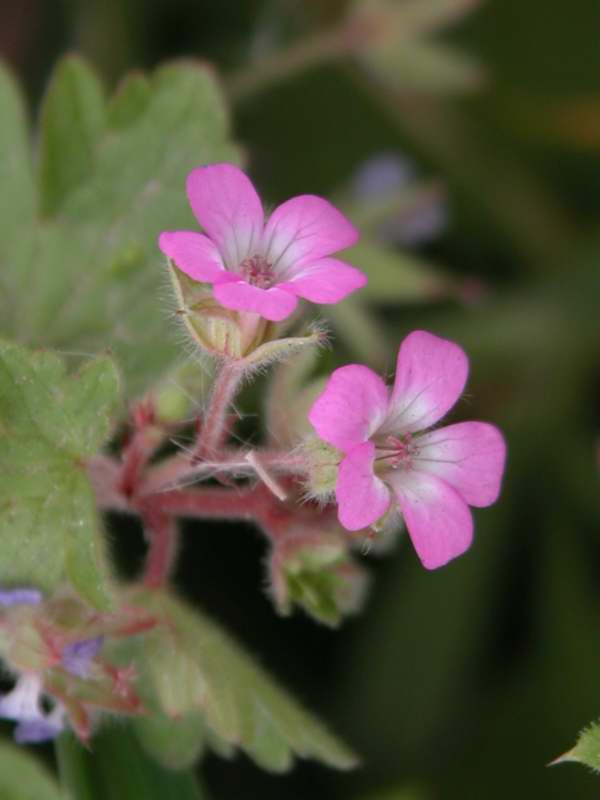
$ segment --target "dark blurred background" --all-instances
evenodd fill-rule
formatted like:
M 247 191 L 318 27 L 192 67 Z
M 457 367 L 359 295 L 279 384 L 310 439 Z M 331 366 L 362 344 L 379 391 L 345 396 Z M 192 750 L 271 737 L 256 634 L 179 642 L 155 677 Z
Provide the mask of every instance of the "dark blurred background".
M 419 326 L 458 340 L 471 355 L 469 393 L 457 417 L 487 419 L 504 428 L 510 446 L 504 493 L 496 507 L 476 513 L 476 541 L 469 553 L 440 572 L 426 573 L 404 540 L 388 556 L 365 558 L 375 577 L 364 613 L 334 633 L 299 615 L 287 621 L 277 618 L 264 591 L 264 544 L 252 527 L 187 525 L 178 581 L 185 592 L 229 627 L 276 675 L 362 754 L 363 767 L 347 776 L 305 762 L 284 778 L 268 776 L 242 757 L 231 763 L 210 756 L 200 769 L 215 800 L 244 797 L 442 800 L 477 798 L 597 798 L 600 780 L 574 764 L 548 769 L 544 764 L 573 745 L 577 732 L 600 713 L 599 548 L 600 305 L 600 8 L 596 0 L 488 0 L 435 38 L 480 65 L 474 86 L 444 87 L 444 68 L 424 87 L 403 83 L 402 63 L 379 71 L 349 58 L 312 58 L 309 46 L 340 23 L 349 6 L 341 0 L 85 0 L 5 0 L 0 5 L 0 52 L 23 80 L 34 116 L 52 67 L 64 52 L 79 51 L 95 65 L 111 89 L 129 68 L 149 69 L 165 59 L 192 56 L 213 63 L 230 95 L 233 131 L 246 152 L 248 168 L 264 196 L 273 204 L 302 191 L 342 197 L 363 162 L 385 153 L 409 165 L 416 181 L 444 187 L 426 234 L 406 238 L 398 247 L 442 271 L 456 291 L 389 303 L 374 297 L 367 320 L 383 331 L 391 353 L 407 331 Z M 132 522 L 114 518 L 110 528 L 132 569 L 142 535 Z M 284 74 L 285 54 L 308 42 L 309 58 Z M 336 359 L 357 358 L 342 328 Z M 251 78 L 274 59 L 275 67 L 253 85 Z

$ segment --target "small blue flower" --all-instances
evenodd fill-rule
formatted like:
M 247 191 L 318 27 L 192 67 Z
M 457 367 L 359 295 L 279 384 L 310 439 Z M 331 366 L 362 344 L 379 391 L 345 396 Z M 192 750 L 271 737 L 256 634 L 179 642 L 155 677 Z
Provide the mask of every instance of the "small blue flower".
M 46 716 L 42 715 L 34 720 L 21 721 L 16 727 L 14 733 L 14 738 L 16 742 L 20 744 L 29 743 L 40 743 L 54 739 L 64 729 L 64 709 L 59 704 Z
M 382 152 L 363 162 L 356 170 L 352 178 L 352 191 L 356 198 L 365 201 L 380 201 L 396 194 L 408 186 L 415 176 L 415 169 L 410 160 L 395 153 Z
M 102 635 L 94 638 L 86 639 L 78 641 L 66 646 L 62 652 L 62 663 L 65 669 L 72 674 L 83 679 L 88 678 L 92 660 L 98 653 L 102 646 L 104 638 Z
M 0 698 L 0 717 L 18 722 L 14 733 L 15 739 L 18 743 L 29 743 L 45 741 L 55 738 L 64 727 L 64 710 L 60 703 L 47 715 L 41 708 L 42 684 L 40 677 L 33 673 L 24 673 L 19 678 L 13 690 Z
M 351 180 L 351 192 L 358 201 L 371 204 L 384 203 L 398 196 L 400 209 L 395 213 L 391 213 L 389 218 L 380 220 L 375 229 L 376 237 L 389 244 L 407 247 L 416 247 L 430 241 L 442 233 L 448 223 L 448 209 L 440 189 L 434 187 L 419 194 L 419 200 L 402 209 L 400 199 L 404 191 L 409 196 L 412 187 L 417 187 L 417 171 L 410 160 L 395 153 L 384 152 L 371 157 L 358 167 Z
M 42 593 L 36 589 L 28 587 L 19 587 L 14 589 L 0 589 L 0 606 L 9 607 L 20 604 L 36 605 L 42 601 L 43 597 Z

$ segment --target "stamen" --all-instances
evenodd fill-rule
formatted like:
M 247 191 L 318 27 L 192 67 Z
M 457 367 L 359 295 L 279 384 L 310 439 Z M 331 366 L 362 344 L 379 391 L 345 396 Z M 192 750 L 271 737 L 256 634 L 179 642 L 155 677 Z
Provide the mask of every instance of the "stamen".
M 411 457 L 414 453 L 414 444 L 412 443 L 410 433 L 401 437 L 397 437 L 392 435 L 387 436 L 376 448 L 377 455 L 375 459 L 376 462 L 388 462 L 389 466 L 393 469 L 403 466 L 409 466 Z
M 263 289 L 268 289 L 274 284 L 274 275 L 272 266 L 263 256 L 255 255 L 244 259 L 240 265 L 240 272 L 247 282 L 254 286 Z

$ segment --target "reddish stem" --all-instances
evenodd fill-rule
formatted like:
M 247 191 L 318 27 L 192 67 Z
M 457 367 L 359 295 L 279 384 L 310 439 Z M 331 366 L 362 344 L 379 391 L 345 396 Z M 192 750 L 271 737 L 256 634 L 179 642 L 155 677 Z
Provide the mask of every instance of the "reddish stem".
M 143 472 L 150 459 L 163 438 L 164 433 L 155 425 L 155 419 L 154 408 L 150 400 L 142 400 L 133 407 L 131 414 L 133 427 L 133 431 L 123 450 L 121 472 L 120 491 L 128 501 L 136 495 Z
M 142 510 L 142 514 L 149 540 L 149 548 L 143 581 L 146 586 L 154 588 L 160 587 L 168 580 L 176 555 L 178 544 L 178 532 L 176 520 L 160 509 L 146 505 Z
M 228 411 L 244 374 L 238 362 L 230 362 L 223 365 L 216 378 L 206 411 L 203 417 L 197 443 L 192 455 L 192 461 L 214 456 L 222 444 L 228 430 Z
M 258 496 L 257 487 L 231 489 L 225 488 L 206 488 L 186 490 L 173 490 L 149 496 L 144 501 L 145 507 L 152 510 L 161 515 L 174 515 L 203 518 L 215 518 L 229 520 L 248 520 L 255 519 L 258 511 Z
M 98 508 L 125 511 L 130 510 L 130 505 L 121 492 L 122 478 L 122 465 L 114 459 L 103 455 L 98 455 L 88 461 L 86 465 L 87 471 L 94 490 Z
M 139 490 L 140 495 L 151 495 L 172 487 L 179 483 L 183 484 L 208 477 L 221 475 L 238 476 L 251 475 L 257 472 L 246 456 L 247 451 L 221 450 L 212 460 L 204 460 L 191 463 L 189 454 L 179 454 L 152 467 Z M 302 475 L 307 472 L 307 461 L 305 455 L 265 450 L 257 450 L 256 454 L 264 468 L 277 474 Z
M 148 449 L 146 442 L 147 437 L 145 430 L 137 430 L 133 435 L 123 453 L 120 487 L 121 492 L 129 499 L 135 494 L 140 477 L 152 451 Z
M 124 450 L 121 463 L 105 457 L 94 458 L 88 466 L 100 505 L 105 508 L 115 508 L 140 513 L 150 543 L 143 579 L 145 586 L 160 587 L 167 581 L 173 568 L 179 539 L 176 518 L 182 516 L 208 519 L 253 520 L 272 541 L 279 539 L 304 520 L 306 524 L 315 524 L 315 509 L 310 505 L 297 505 L 299 488 L 297 478 L 306 471 L 306 460 L 302 453 L 277 452 L 272 450 L 244 451 L 228 449 L 223 446 L 231 425 L 229 409 L 242 378 L 243 371 L 239 362 L 225 363 L 217 377 L 192 454 L 182 453 L 149 470 L 147 465 L 160 439 L 146 405 L 134 410 L 134 433 Z M 251 486 L 183 489 L 164 489 L 174 483 L 212 475 L 239 476 L 256 474 L 264 481 Z M 288 494 L 294 502 L 286 502 Z

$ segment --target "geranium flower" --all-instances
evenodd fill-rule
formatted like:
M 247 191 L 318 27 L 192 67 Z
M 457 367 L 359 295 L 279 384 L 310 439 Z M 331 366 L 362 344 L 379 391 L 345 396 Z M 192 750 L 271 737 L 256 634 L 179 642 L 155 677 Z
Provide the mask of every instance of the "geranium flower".
M 248 177 L 236 166 L 229 164 L 215 164 L 194 169 L 187 178 L 187 193 L 193 212 L 208 235 L 190 231 L 162 232 L 159 238 L 159 247 L 181 270 L 196 281 L 213 284 L 214 296 L 221 305 L 229 309 L 256 313 L 270 321 L 280 321 L 291 315 L 297 305 L 299 297 L 320 304 L 336 303 L 366 283 L 365 274 L 331 255 L 356 243 L 359 235 L 350 222 L 330 203 L 317 196 L 303 195 L 290 199 L 276 208 L 266 223 L 260 199 Z
M 372 525 L 388 511 L 394 496 L 419 557 L 426 568 L 437 568 L 463 553 L 472 542 L 473 524 L 469 506 L 483 507 L 491 504 L 498 498 L 506 451 L 503 436 L 495 426 L 481 422 L 464 422 L 433 430 L 428 430 L 448 412 L 462 393 L 468 373 L 468 358 L 458 345 L 423 331 L 414 331 L 403 341 L 398 354 L 395 382 L 391 393 L 381 378 L 365 366 L 351 365 L 335 370 L 325 388 L 312 407 L 308 417 L 320 437 L 343 453 L 336 485 L 339 521 L 347 530 L 355 531 Z

